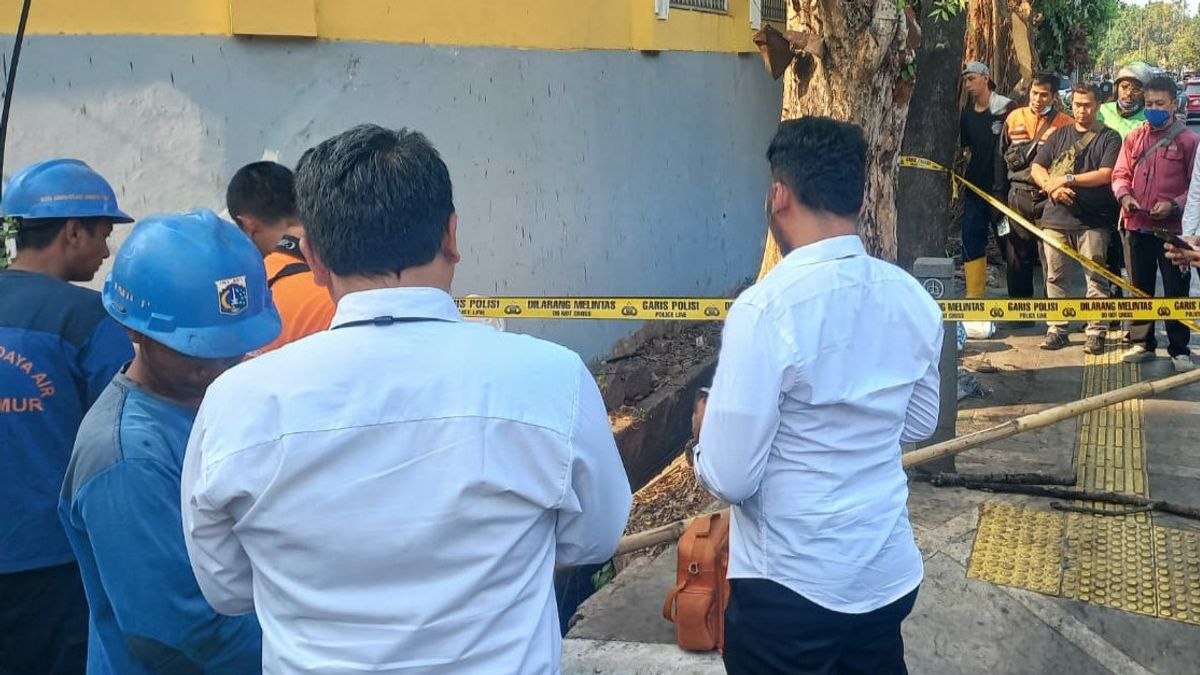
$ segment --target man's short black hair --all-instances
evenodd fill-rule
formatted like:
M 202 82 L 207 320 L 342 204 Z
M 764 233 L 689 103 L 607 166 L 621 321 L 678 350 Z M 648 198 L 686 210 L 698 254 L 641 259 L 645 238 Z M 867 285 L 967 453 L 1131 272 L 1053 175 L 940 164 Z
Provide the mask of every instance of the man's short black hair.
M 1169 77 L 1163 75 L 1159 75 L 1151 78 L 1143 87 L 1144 92 L 1154 91 L 1162 93 L 1167 93 L 1170 100 L 1173 101 L 1178 97 L 1178 89 L 1174 80 Z
M 54 218 L 50 219 L 19 219 L 15 238 L 17 250 L 44 250 L 55 240 L 69 219 L 63 218 Z M 79 219 L 88 234 L 93 236 L 102 219 L 85 218 Z
M 1095 101 L 1099 102 L 1101 97 L 1097 86 L 1090 83 L 1078 82 L 1071 87 L 1072 94 L 1082 94 L 1092 96 Z
M 391 130 L 374 125 L 360 125 L 329 139 L 306 152 L 297 166 L 296 186 L 300 216 L 306 227 L 307 237 L 317 254 L 336 275 L 363 275 L 398 274 L 404 269 L 429 263 L 438 252 L 454 208 L 451 182 L 447 167 L 436 150 L 423 134 L 405 129 Z
M 847 217 L 856 217 L 862 206 L 866 179 L 866 158 L 867 144 L 861 129 L 855 125 L 824 117 L 806 117 L 781 123 L 768 149 L 767 158 L 770 164 L 773 179 L 786 185 L 802 205 L 811 210 Z
M 1060 78 L 1056 75 L 1052 73 L 1039 73 L 1033 76 L 1032 85 L 1039 85 L 1048 86 L 1052 92 L 1057 92 L 1060 86 Z
M 297 215 L 293 172 L 285 166 L 272 161 L 259 161 L 245 165 L 235 173 L 228 186 L 226 193 L 226 203 L 230 216 L 250 215 L 265 223 L 272 223 Z

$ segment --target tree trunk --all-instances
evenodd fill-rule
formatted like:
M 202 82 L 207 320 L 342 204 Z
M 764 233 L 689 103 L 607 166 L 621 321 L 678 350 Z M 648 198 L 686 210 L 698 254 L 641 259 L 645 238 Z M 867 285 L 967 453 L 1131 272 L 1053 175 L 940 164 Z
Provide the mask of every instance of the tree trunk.
M 788 29 L 820 36 L 824 41 L 824 53 L 820 58 L 801 53 L 785 75 L 782 120 L 811 116 L 827 116 L 861 125 L 869 143 L 865 202 L 858 229 L 869 252 L 887 259 L 895 259 L 897 253 L 894 178 L 908 110 L 907 100 L 895 102 L 896 85 L 904 63 L 907 29 L 904 15 L 895 0 L 789 0 Z M 769 234 L 760 277 L 779 260 L 779 250 Z
M 959 116 L 959 87 L 966 23 L 966 14 L 961 12 L 947 22 L 932 16 L 926 1 L 919 11 L 922 34 L 922 42 L 916 53 L 916 77 L 902 147 L 903 154 L 926 158 L 948 167 L 953 166 L 957 148 Z M 923 170 L 903 169 L 898 173 L 897 214 L 897 263 L 908 270 L 916 258 L 923 256 L 944 256 L 951 223 L 951 183 L 948 175 Z
M 1021 98 L 1027 91 L 1033 75 L 1039 67 L 1037 51 L 1033 48 L 1035 41 L 1035 21 L 1031 18 L 1032 9 L 1030 0 L 970 0 L 965 51 L 965 60 L 982 62 L 991 69 L 993 81 L 999 93 L 1014 98 Z

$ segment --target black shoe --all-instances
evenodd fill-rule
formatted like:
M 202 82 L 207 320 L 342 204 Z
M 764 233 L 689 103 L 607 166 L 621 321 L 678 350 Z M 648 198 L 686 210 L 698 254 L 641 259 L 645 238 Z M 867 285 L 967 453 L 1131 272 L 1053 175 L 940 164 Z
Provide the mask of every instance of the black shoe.
M 1069 346 L 1069 341 L 1066 333 L 1051 331 L 1047 333 L 1045 338 L 1039 347 L 1044 350 L 1058 350 L 1063 348 Z
M 1105 338 L 1099 335 L 1086 335 L 1084 347 L 1084 352 L 1089 354 L 1098 355 L 1104 353 L 1105 349 Z

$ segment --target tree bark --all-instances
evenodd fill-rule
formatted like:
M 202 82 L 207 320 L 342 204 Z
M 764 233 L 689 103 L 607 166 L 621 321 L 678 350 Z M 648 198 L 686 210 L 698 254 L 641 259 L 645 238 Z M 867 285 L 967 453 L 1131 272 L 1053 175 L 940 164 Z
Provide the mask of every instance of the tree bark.
M 948 167 L 953 166 L 958 143 L 960 73 L 965 41 L 966 17 L 962 11 L 948 22 L 930 15 L 927 1 L 919 10 L 922 41 L 916 53 L 916 78 L 902 145 L 903 154 L 926 158 Z M 944 257 L 951 224 L 951 183 L 948 174 L 902 168 L 898 173 L 897 212 L 897 264 L 908 270 L 916 258 L 924 256 Z
M 824 52 L 821 58 L 800 54 L 785 75 L 782 120 L 811 116 L 827 116 L 861 125 L 868 142 L 867 182 L 864 208 L 859 220 L 859 232 L 869 252 L 893 261 L 897 254 L 894 176 L 908 111 L 907 101 L 894 102 L 896 86 L 903 64 L 907 28 L 904 15 L 895 0 L 789 0 L 788 29 L 820 36 L 824 41 Z M 759 278 L 779 260 L 779 250 L 769 233 Z
M 1035 19 L 1030 0 L 969 0 L 965 60 L 982 62 L 990 67 L 997 92 L 1018 99 L 1027 91 L 1033 75 L 1039 68 L 1037 52 L 1034 48 L 1036 32 Z

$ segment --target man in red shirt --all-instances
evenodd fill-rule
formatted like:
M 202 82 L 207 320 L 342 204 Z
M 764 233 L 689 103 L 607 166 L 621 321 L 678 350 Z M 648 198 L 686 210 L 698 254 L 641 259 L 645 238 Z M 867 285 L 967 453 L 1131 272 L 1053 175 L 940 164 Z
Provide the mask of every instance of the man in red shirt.
M 1121 204 L 1125 242 L 1126 264 L 1132 283 L 1150 296 L 1156 291 L 1156 275 L 1160 274 L 1166 297 L 1184 297 L 1189 293 L 1190 274 L 1177 268 L 1165 255 L 1163 244 L 1153 233 L 1157 228 L 1177 234 L 1181 234 L 1181 219 L 1200 137 L 1175 120 L 1177 88 L 1173 80 L 1159 76 L 1151 79 L 1144 87 L 1146 122 L 1127 135 L 1113 172 L 1112 191 Z M 1153 321 L 1131 322 L 1129 339 L 1134 345 L 1121 356 L 1125 362 L 1140 362 L 1154 359 L 1157 344 Z M 1177 372 L 1185 372 L 1194 368 L 1188 345 L 1190 334 L 1187 328 L 1176 321 L 1167 321 L 1168 353 Z
M 287 167 L 268 161 L 260 161 L 243 166 L 233 177 L 228 187 L 226 197 L 229 214 L 234 221 L 253 241 L 264 257 L 269 287 L 284 328 L 275 340 L 250 356 L 261 354 L 329 327 L 336 308 L 327 290 L 317 285 L 298 245 L 304 234 L 304 228 L 297 215 L 293 174 Z

